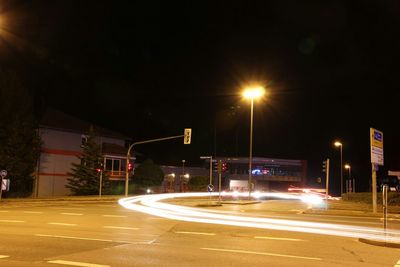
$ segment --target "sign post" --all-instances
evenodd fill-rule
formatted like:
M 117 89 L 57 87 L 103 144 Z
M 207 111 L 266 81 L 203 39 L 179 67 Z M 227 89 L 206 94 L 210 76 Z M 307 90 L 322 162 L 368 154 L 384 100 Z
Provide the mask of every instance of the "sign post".
M 371 168 L 372 174 L 372 199 L 373 213 L 377 213 L 377 189 L 376 172 L 378 169 L 378 165 L 383 166 L 384 164 L 383 141 L 383 132 L 375 129 L 374 128 L 370 128 L 370 144 L 371 158 L 372 170 Z
M 2 197 L 3 185 L 3 180 L 7 175 L 7 171 L 5 170 L 1 170 L 0 173 L 1 180 L 0 183 L 0 201 Z

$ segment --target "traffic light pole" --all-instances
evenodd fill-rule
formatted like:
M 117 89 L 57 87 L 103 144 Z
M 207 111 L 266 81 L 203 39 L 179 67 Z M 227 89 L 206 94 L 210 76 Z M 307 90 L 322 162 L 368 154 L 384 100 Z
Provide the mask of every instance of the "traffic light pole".
M 219 170 L 219 201 L 221 201 L 221 187 L 222 171 L 222 160 L 219 160 L 219 167 L 220 165 Z
M 326 189 L 325 196 L 326 204 L 326 208 L 328 207 L 328 203 L 329 187 L 329 161 L 330 161 L 328 157 L 326 160 Z
M 153 139 L 142 141 L 136 142 L 131 144 L 128 149 L 126 158 L 125 177 L 125 194 L 126 198 L 128 196 L 129 178 L 129 172 L 128 167 L 130 159 L 130 153 L 132 149 L 135 145 L 150 143 L 174 139 L 185 137 L 185 135 L 176 135 L 178 136 L 173 136 L 161 138 Z

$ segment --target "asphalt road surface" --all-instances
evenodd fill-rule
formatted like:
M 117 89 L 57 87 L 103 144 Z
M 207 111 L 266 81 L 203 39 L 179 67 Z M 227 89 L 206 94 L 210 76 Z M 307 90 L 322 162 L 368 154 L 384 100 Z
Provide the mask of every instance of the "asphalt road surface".
M 356 238 L 352 238 L 287 231 L 177 221 L 128 210 L 113 201 L 47 201 L 26 202 L 16 202 L 0 203 L 0 266 L 88 266 L 92 267 L 113 266 L 298 266 L 393 266 L 400 267 L 400 249 L 375 246 L 363 243 Z M 248 205 L 227 205 L 212 208 L 239 214 L 267 218 L 274 218 L 373 227 L 379 227 L 382 223 L 380 218 L 369 217 L 313 215 L 303 214 L 304 205 L 294 201 L 268 201 L 270 202 Z M 393 219 L 388 226 L 392 229 L 399 229 L 399 222 Z

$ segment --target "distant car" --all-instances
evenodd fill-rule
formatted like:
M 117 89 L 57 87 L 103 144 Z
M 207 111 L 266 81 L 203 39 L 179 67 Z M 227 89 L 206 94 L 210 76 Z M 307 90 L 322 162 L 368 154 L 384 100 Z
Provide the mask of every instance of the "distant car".
M 400 192 L 400 182 L 397 176 L 390 175 L 388 176 L 382 177 L 378 177 L 377 180 L 377 189 L 380 193 L 381 192 L 384 185 L 388 185 L 388 191 L 391 191 Z

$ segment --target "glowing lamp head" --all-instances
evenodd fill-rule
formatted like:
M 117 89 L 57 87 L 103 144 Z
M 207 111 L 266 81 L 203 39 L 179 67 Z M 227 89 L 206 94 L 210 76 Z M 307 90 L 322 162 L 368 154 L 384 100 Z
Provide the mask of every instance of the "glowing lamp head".
M 348 164 L 347 163 L 344 167 L 346 168 L 344 169 L 350 169 L 352 167 Z
M 265 92 L 265 89 L 262 87 L 251 87 L 253 88 L 248 88 L 243 92 L 243 96 L 248 99 L 255 99 L 259 98 L 263 96 Z
M 342 145 L 342 143 L 338 141 L 334 142 L 334 145 L 337 147 L 341 147 Z

